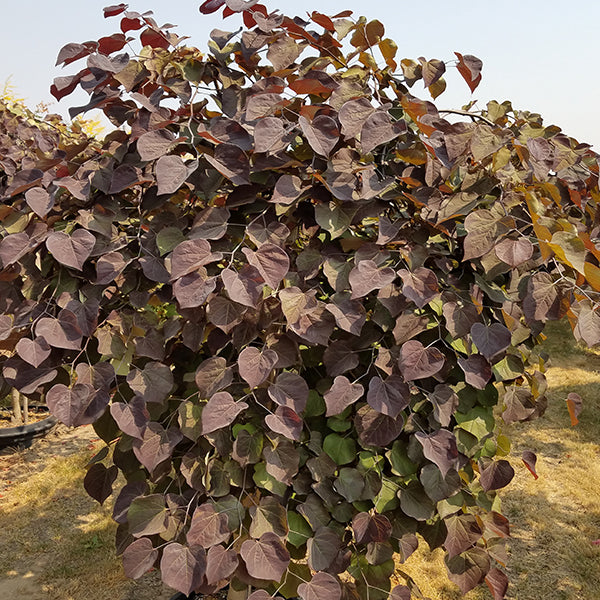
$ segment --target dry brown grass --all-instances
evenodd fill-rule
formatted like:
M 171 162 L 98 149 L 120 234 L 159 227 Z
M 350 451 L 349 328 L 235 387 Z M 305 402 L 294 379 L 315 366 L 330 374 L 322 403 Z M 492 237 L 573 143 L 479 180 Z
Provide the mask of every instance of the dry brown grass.
M 513 426 L 507 432 L 514 442 L 510 458 L 517 473 L 514 481 L 502 494 L 505 512 L 512 522 L 511 554 L 508 570 L 511 581 L 508 598 L 512 600 L 600 600 L 600 547 L 592 544 L 600 535 L 600 353 L 578 348 L 571 341 L 565 323 L 551 327 L 547 347 L 554 358 L 548 377 L 550 383 L 549 408 L 545 416 L 537 421 Z M 126 580 L 113 550 L 114 528 L 108 507 L 101 508 L 84 494 L 82 483 L 85 464 L 92 452 L 88 439 L 79 444 L 79 452 L 60 455 L 64 442 L 51 440 L 35 452 L 31 450 L 0 458 L 0 598 L 27 598 L 33 600 L 167 600 L 171 594 L 161 586 L 155 574 L 136 584 Z M 424 594 L 433 600 L 460 600 L 457 588 L 447 580 L 441 552 L 429 552 L 422 548 L 401 567 L 418 582 Z M 579 425 L 572 429 L 564 400 L 570 391 L 578 392 L 585 401 Z M 535 481 L 521 463 L 520 454 L 526 448 L 537 452 L 539 480 Z M 469 593 L 466 600 L 490 600 L 491 596 L 485 587 Z M 7 478 L 17 479 L 20 473 L 22 480 L 8 484 Z

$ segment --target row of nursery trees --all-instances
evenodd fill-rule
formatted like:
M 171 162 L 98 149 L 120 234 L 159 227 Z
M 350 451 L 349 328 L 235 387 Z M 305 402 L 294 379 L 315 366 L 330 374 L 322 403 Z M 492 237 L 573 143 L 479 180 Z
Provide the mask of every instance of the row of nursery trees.
M 537 349 L 546 322 L 568 316 L 576 338 L 590 345 L 599 342 L 598 155 L 538 117 L 492 100 L 484 110 L 443 111 L 409 92 L 420 81 L 434 98 L 445 90 L 444 70 L 455 66 L 472 91 L 481 79 L 481 60 L 457 52 L 455 61 L 400 59 L 381 22 L 344 13 L 290 18 L 250 0 L 208 0 L 200 12 L 242 13 L 244 27 L 236 33 L 213 30 L 206 55 L 145 14 L 130 11 L 125 4 L 104 8 L 105 17 L 116 17 L 121 32 L 91 42 L 67 44 L 59 53 L 58 64 L 80 63 L 77 74 L 56 78 L 51 92 L 59 100 L 81 86 L 91 97 L 88 105 L 70 110 L 73 116 L 96 107 L 117 127 L 103 141 L 6 105 L 0 106 L 0 182 L 1 210 L 0 337 L 3 385 L 33 399 L 44 398 L 53 414 L 72 427 L 91 423 L 107 446 L 94 458 L 85 478 L 86 490 L 101 503 L 111 495 L 119 471 L 127 482 L 115 495 L 116 542 L 127 575 L 136 578 L 157 566 L 166 584 L 184 593 L 244 588 L 252 600 L 299 597 L 305 600 L 405 600 L 422 597 L 416 582 L 394 565 L 407 559 L 423 539 L 431 548 L 444 547 L 449 578 L 465 593 L 485 580 L 496 600 L 506 596 L 505 543 L 510 531 L 496 492 L 513 478 L 504 424 L 535 419 L 546 408 L 544 360 Z M 571 394 L 567 403 L 575 422 L 582 400 Z M 535 476 L 535 456 L 526 452 L 523 460 Z

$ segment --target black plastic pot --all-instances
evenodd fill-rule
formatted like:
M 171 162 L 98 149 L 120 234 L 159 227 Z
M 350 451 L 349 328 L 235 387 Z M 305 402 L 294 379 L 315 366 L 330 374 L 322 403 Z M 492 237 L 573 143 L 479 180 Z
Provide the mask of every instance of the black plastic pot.
M 40 421 L 16 427 L 6 428 L 0 428 L 0 448 L 15 446 L 16 447 L 26 447 L 30 446 L 33 440 L 44 435 L 57 423 L 57 419 L 50 414 L 48 417 Z

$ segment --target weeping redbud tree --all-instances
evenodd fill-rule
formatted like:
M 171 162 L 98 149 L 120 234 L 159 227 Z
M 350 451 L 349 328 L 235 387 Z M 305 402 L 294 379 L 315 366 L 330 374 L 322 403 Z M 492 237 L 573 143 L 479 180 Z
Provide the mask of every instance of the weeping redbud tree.
M 59 65 L 85 61 L 78 73 L 56 79 L 51 89 L 58 100 L 81 86 L 91 99 L 71 115 L 98 108 L 118 127 L 101 143 L 47 144 L 33 134 L 28 147 L 36 149 L 16 169 L 2 156 L 1 328 L 4 382 L 27 396 L 44 397 L 53 413 L 68 425 L 92 424 L 106 446 L 93 460 L 85 479 L 86 490 L 102 503 L 114 492 L 118 549 L 127 575 L 136 578 L 157 566 L 166 584 L 184 593 L 244 589 L 252 600 L 273 598 L 403 600 L 422 597 L 417 584 L 400 567 L 422 541 L 445 550 L 449 578 L 465 592 L 485 581 L 496 600 L 503 598 L 507 588 L 505 541 L 510 531 L 496 492 L 513 478 L 504 424 L 534 419 L 546 408 L 544 361 L 537 349 L 546 322 L 568 316 L 578 341 L 599 343 L 598 155 L 535 115 L 492 100 L 484 110 L 443 111 L 409 93 L 418 81 L 434 99 L 445 90 L 444 70 L 456 67 L 472 91 L 481 79 L 481 60 L 457 53 L 454 61 L 400 59 L 381 22 L 343 13 L 290 18 L 250 0 L 211 0 L 200 7 L 202 13 L 242 14 L 244 27 L 235 33 L 213 30 L 206 55 L 145 14 L 130 11 L 122 4 L 104 9 L 105 17 L 117 17 L 121 32 L 91 42 L 67 44 L 59 53 Z M 567 403 L 575 422 L 582 400 L 571 394 Z M 535 455 L 524 453 L 525 464 L 535 475 Z M 127 483 L 118 491 L 112 488 L 120 470 Z

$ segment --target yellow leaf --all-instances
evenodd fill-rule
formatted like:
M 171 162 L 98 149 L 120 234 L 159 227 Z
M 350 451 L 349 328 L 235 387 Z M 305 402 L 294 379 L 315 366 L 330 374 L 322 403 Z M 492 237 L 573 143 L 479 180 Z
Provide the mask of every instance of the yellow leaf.
M 600 268 L 588 262 L 584 262 L 584 275 L 587 281 L 594 290 L 600 291 Z

